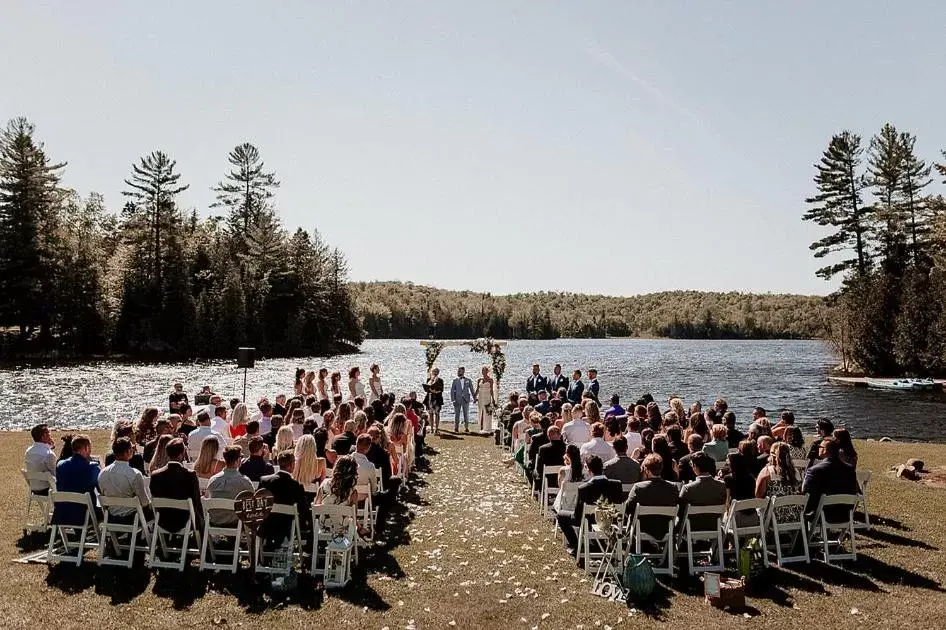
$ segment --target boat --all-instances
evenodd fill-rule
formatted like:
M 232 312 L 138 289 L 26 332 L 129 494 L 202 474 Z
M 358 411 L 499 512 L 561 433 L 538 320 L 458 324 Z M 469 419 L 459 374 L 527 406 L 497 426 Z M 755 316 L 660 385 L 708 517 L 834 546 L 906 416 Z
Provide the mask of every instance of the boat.
M 933 388 L 935 384 L 932 378 L 923 379 L 913 378 L 903 378 L 899 379 L 885 380 L 873 379 L 867 379 L 868 386 L 872 388 L 883 389 L 889 389 L 905 391 L 924 390 L 928 390 Z

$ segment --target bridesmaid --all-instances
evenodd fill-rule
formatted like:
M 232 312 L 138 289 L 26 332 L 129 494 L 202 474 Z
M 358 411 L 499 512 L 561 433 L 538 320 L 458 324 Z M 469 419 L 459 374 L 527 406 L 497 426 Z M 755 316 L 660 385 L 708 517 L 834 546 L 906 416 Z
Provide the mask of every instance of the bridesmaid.
M 350 396 L 349 400 L 353 401 L 358 397 L 365 398 L 365 388 L 360 379 L 360 368 L 356 366 L 351 368 L 350 367 L 348 385 Z
M 328 376 L 328 369 L 323 367 L 319 369 L 318 380 L 316 384 L 317 390 L 317 394 L 320 400 L 330 399 L 327 392 L 327 385 L 325 380 Z
M 331 380 L 330 389 L 333 402 L 336 396 L 341 397 L 342 393 L 340 387 L 341 373 L 336 371 L 331 374 Z
M 372 364 L 370 368 L 371 376 L 368 380 L 370 391 L 368 402 L 370 404 L 376 400 L 380 400 L 383 393 L 383 389 L 380 376 L 380 368 L 378 364 Z
M 295 372 L 294 387 L 294 391 L 295 395 L 303 395 L 304 389 L 303 378 L 306 372 L 304 368 L 297 368 Z
M 303 394 L 306 396 L 315 395 L 316 389 L 314 382 L 315 378 L 315 371 L 307 371 L 305 378 L 304 389 Z

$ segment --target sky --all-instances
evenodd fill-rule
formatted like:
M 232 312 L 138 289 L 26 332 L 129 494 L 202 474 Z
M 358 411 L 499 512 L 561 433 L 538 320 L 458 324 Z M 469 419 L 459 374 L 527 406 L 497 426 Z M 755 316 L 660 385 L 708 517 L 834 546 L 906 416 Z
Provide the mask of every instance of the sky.
M 204 216 L 214 213 L 211 187 L 227 173 L 227 152 L 242 141 L 253 142 L 282 182 L 275 201 L 285 227 L 315 229 L 348 255 L 352 280 L 401 280 L 447 288 L 504 293 L 547 290 L 626 295 L 677 289 L 826 294 L 836 286 L 817 278 L 808 245 L 824 233 L 801 219 L 816 163 L 832 134 L 848 128 L 868 138 L 887 121 L 916 134 L 919 156 L 934 161 L 946 144 L 941 105 L 946 101 L 946 4 L 940 1 L 646 2 L 279 2 L 201 1 L 129 2 L 2 0 L 0 40 L 0 121 L 22 114 L 32 119 L 51 159 L 68 162 L 63 182 L 81 193 L 100 192 L 115 212 L 121 208 L 123 183 L 138 157 L 160 148 L 176 159 L 187 189 L 178 202 Z

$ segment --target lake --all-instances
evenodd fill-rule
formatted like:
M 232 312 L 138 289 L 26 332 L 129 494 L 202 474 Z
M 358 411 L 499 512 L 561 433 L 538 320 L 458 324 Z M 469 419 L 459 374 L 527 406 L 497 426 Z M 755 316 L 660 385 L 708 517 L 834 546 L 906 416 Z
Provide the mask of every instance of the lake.
M 541 363 L 544 375 L 550 374 L 553 363 L 561 363 L 567 375 L 574 369 L 598 368 L 603 402 L 612 393 L 620 394 L 623 402 L 633 401 L 648 391 L 664 406 L 669 394 L 681 395 L 687 405 L 696 400 L 712 403 L 718 396 L 726 398 L 741 427 L 747 426 L 753 406 L 764 406 L 772 419 L 783 409 L 792 409 L 807 435 L 817 419 L 824 416 L 848 427 L 855 436 L 942 441 L 946 436 L 940 425 L 946 401 L 942 393 L 919 393 L 860 389 L 827 382 L 828 369 L 836 363 L 828 345 L 820 341 L 756 341 L 603 339 L 599 340 L 564 339 L 551 341 L 512 341 L 506 346 L 507 368 L 501 390 L 523 388 L 533 362 Z M 81 364 L 26 367 L 0 370 L 0 429 L 25 429 L 41 420 L 55 427 L 108 428 L 117 417 L 135 418 L 147 404 L 166 409 L 168 393 L 174 380 L 180 380 L 191 397 L 205 383 L 222 395 L 242 397 L 243 373 L 232 360 L 172 364 L 103 362 Z M 276 359 L 261 361 L 248 373 L 247 399 L 291 391 L 294 367 L 327 368 L 345 373 L 350 366 L 359 365 L 366 380 L 369 365 L 379 363 L 385 390 L 419 389 L 425 374 L 424 352 L 418 340 L 368 340 L 359 354 L 307 359 Z M 465 365 L 474 379 L 479 367 L 488 363 L 487 356 L 459 347 L 445 349 L 437 360 L 448 386 L 457 366 Z M 443 417 L 452 416 L 449 400 Z

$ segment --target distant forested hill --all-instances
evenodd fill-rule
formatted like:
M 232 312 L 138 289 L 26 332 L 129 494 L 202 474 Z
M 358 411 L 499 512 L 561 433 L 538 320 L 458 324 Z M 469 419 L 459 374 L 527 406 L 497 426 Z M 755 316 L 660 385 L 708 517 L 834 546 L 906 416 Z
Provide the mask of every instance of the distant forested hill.
M 486 335 L 502 338 L 546 339 L 560 337 L 651 336 L 678 338 L 814 338 L 823 336 L 828 310 L 823 298 L 817 296 L 672 291 L 629 297 L 619 297 L 547 292 L 498 296 L 467 291 L 450 291 L 401 282 L 361 282 L 348 285 L 367 338 L 426 337 L 432 334 L 442 338 L 476 337 Z

